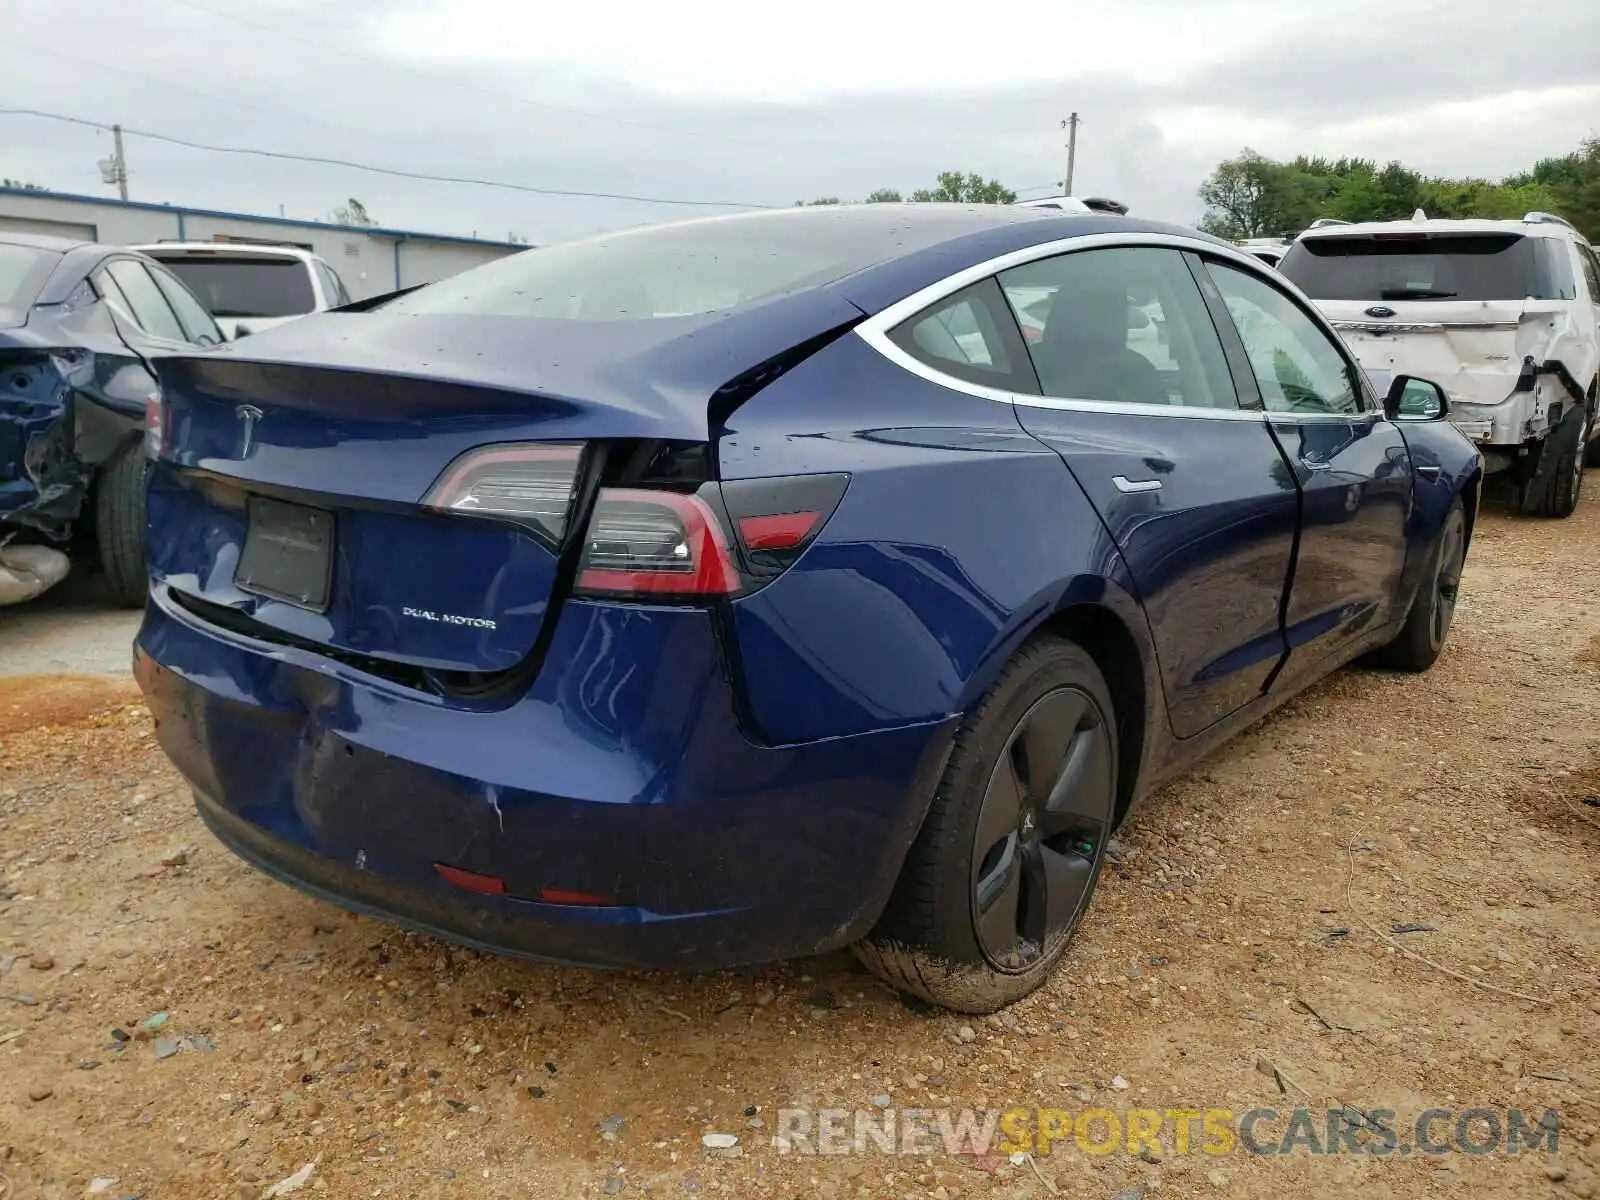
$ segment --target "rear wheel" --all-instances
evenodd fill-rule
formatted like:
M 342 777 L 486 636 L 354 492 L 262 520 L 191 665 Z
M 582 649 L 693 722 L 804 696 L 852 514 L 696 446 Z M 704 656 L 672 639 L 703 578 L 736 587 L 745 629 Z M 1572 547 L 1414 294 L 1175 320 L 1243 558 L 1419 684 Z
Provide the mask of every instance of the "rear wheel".
M 1537 465 L 1523 490 L 1522 507 L 1529 514 L 1557 518 L 1570 516 L 1578 504 L 1587 452 L 1588 407 L 1574 407 L 1548 436 L 1540 451 Z
M 1442 652 L 1453 618 L 1466 552 L 1466 528 L 1463 502 L 1458 498 L 1453 502 L 1434 545 L 1427 570 L 1399 635 L 1373 655 L 1374 664 L 1399 670 L 1421 672 L 1430 668 Z
M 1584 464 L 1590 467 L 1600 466 L 1600 436 L 1596 436 L 1595 423 L 1597 412 L 1600 407 L 1600 399 L 1596 393 L 1597 384 L 1591 384 L 1589 399 L 1589 428 L 1590 438 L 1585 445 Z
M 126 607 L 140 607 L 145 603 L 148 585 L 144 549 L 146 514 L 145 490 L 147 462 L 139 442 L 130 442 L 100 472 L 97 488 L 95 526 L 98 554 L 109 592 L 117 603 Z
M 1036 640 L 1019 652 L 958 732 L 951 758 L 882 920 L 854 952 L 869 968 L 894 987 L 950 1009 L 976 1013 L 992 1012 L 1036 990 L 1055 969 L 1094 892 L 1115 810 L 1117 787 L 1117 730 L 1109 691 L 1095 663 L 1080 647 L 1061 638 Z

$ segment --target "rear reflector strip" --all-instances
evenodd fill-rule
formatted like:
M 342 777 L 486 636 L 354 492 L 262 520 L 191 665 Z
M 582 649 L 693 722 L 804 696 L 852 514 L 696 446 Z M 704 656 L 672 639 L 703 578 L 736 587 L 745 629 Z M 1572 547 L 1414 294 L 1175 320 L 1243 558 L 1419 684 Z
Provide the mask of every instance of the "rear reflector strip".
M 470 871 L 437 862 L 434 865 L 437 872 L 448 882 L 467 891 L 489 895 L 505 895 L 507 890 L 502 878 Z
M 502 878 L 435 862 L 435 869 L 442 878 L 461 889 L 478 894 L 502 896 L 508 895 L 506 884 Z M 592 907 L 616 907 L 616 898 L 604 895 L 551 887 L 540 887 L 537 899 L 544 903 L 562 905 Z
M 615 907 L 617 903 L 614 898 L 602 895 L 549 887 L 542 887 L 539 892 L 539 898 L 546 903 L 577 906 L 598 907 Z

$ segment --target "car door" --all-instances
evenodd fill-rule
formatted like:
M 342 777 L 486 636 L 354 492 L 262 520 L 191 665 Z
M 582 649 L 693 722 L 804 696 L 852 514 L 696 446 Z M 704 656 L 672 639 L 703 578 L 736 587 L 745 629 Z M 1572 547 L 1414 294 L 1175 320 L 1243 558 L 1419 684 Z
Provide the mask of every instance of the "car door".
M 1413 485 L 1410 457 L 1403 436 L 1364 385 L 1360 369 L 1329 328 L 1288 292 L 1260 273 L 1208 255 L 1204 265 L 1230 317 L 1223 329 L 1250 368 L 1238 379 L 1241 391 L 1254 390 L 1293 472 L 1301 499 L 1300 534 L 1292 585 L 1285 610 L 1285 632 L 1290 652 L 1280 679 L 1286 688 L 1358 649 L 1365 636 L 1398 617 Z
M 1017 417 L 1028 431 L 1054 448 L 1088 495 L 1125 560 L 1147 613 L 1160 666 L 1171 728 L 1178 737 L 1190 737 L 1260 696 L 1287 651 L 1279 619 L 1295 544 L 1298 503 L 1292 476 L 1259 410 L 1241 406 L 1210 311 L 1183 254 L 1170 246 L 1101 246 L 1051 255 L 1001 272 L 997 278 L 1014 312 L 1024 304 L 1037 315 L 1042 292 L 1051 296 L 1043 326 L 1025 341 L 1038 380 L 1038 396 L 1018 396 Z

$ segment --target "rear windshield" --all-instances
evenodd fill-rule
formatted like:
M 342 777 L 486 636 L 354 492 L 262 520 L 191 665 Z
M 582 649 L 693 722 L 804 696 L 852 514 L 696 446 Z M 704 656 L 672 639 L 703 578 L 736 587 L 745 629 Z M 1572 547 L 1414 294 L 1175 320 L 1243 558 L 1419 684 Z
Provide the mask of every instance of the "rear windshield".
M 303 315 L 316 309 L 310 272 L 301 260 L 257 257 L 210 257 L 199 259 L 174 256 L 165 257 L 158 253 L 150 255 L 166 266 L 182 280 L 215 318 L 270 318 Z
M 13 327 L 23 324 L 39 290 L 61 257 L 58 253 L 32 247 L 0 243 L 0 327 Z
M 770 295 L 841 278 L 895 252 L 902 252 L 928 230 L 921 227 L 897 233 L 885 220 L 838 220 L 774 214 L 658 226 L 524 251 L 418 290 L 387 305 L 386 311 L 414 314 L 472 314 L 598 321 L 630 321 L 694 316 L 730 309 Z
M 1397 234 L 1393 235 L 1307 238 L 1291 246 L 1278 268 L 1314 300 L 1396 301 L 1429 299 L 1475 301 L 1570 298 L 1548 267 L 1547 256 L 1536 253 L 1535 240 L 1516 233 L 1468 235 Z

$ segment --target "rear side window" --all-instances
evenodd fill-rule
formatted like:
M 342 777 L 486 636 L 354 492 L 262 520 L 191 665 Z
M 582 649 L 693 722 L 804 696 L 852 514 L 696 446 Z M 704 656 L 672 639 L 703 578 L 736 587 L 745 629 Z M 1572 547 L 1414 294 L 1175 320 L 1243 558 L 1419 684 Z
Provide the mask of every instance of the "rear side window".
M 315 299 L 309 267 L 298 258 L 276 258 L 263 255 L 193 258 L 152 256 L 177 275 L 215 318 L 276 318 L 302 315 L 315 310 Z
M 176 342 L 185 342 L 189 340 L 172 308 L 150 274 L 141 263 L 127 259 L 113 261 L 105 270 L 116 284 L 131 311 L 131 315 L 136 324 L 150 336 Z
M 1115 403 L 1232 409 L 1239 404 L 1218 334 L 1197 284 L 1179 252 L 1162 248 L 1121 247 L 1068 253 L 1025 264 L 1002 273 L 998 278 L 1020 326 L 1044 395 Z
M 0 243 L 0 327 L 8 327 L 22 324 L 39 290 L 61 257 L 56 253 L 27 246 Z
M 989 278 L 941 300 L 897 326 L 888 337 L 910 356 L 942 373 L 964 380 L 1004 390 L 1035 391 L 1035 383 L 1013 324 L 994 280 Z
M 1517 233 L 1451 234 L 1408 233 L 1311 237 L 1296 242 L 1283 257 L 1278 269 L 1313 299 L 1361 301 L 1451 300 L 1478 301 L 1537 299 L 1570 299 L 1544 256 L 1536 252 L 1534 240 Z

